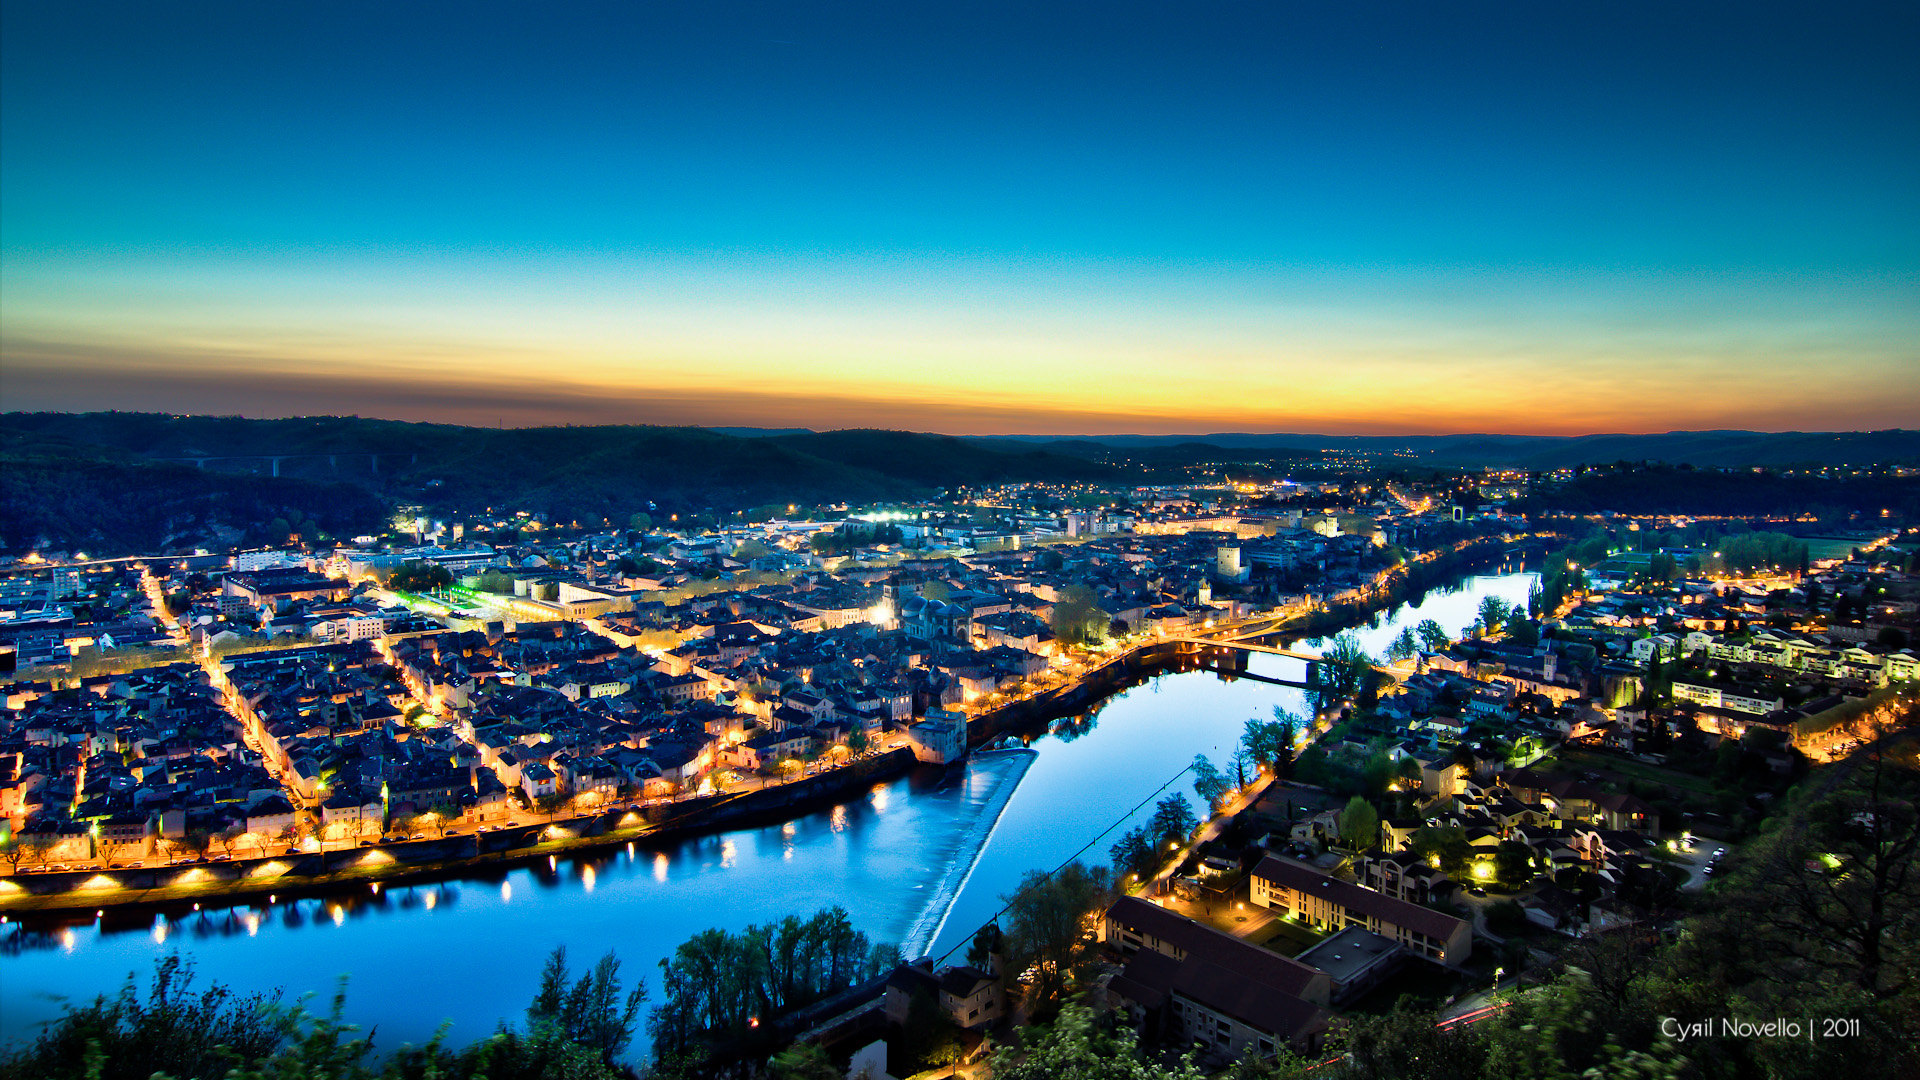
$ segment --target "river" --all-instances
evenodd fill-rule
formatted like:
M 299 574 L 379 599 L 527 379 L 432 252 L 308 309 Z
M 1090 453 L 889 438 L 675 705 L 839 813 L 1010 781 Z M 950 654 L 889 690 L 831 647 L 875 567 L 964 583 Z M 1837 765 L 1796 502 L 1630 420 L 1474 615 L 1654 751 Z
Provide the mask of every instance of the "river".
M 957 951 L 1028 870 L 1053 868 L 1090 845 L 1086 858 L 1101 862 L 1120 827 L 1149 815 L 1153 799 L 1198 752 L 1223 765 L 1248 718 L 1269 716 L 1274 705 L 1306 713 L 1304 692 L 1275 684 L 1194 671 L 1165 674 L 1107 699 L 1093 714 L 1058 723 L 1026 751 L 985 753 L 952 770 L 928 769 L 873 787 L 865 796 L 785 824 L 726 832 L 652 848 L 635 846 L 429 885 L 215 910 L 0 926 L 0 1041 L 22 1041 L 59 1011 L 59 1001 L 113 992 L 131 973 L 143 985 L 156 959 L 176 950 L 192 962 L 202 983 L 216 980 L 242 993 L 328 994 L 348 975 L 347 1017 L 377 1030 L 379 1048 L 423 1042 L 445 1021 L 455 1043 L 483 1037 L 502 1020 L 518 1021 L 550 949 L 564 943 L 577 971 L 611 948 L 628 976 L 657 982 L 657 962 L 688 936 L 710 927 L 738 928 L 839 903 L 873 940 L 902 942 L 910 954 Z M 1535 575 L 1510 573 L 1468 579 L 1457 592 L 1435 592 L 1356 631 L 1375 655 L 1404 627 L 1432 617 L 1457 634 L 1487 594 L 1523 602 Z M 1255 653 L 1249 672 L 1298 681 L 1302 661 Z M 1170 787 L 1192 796 L 1190 776 Z

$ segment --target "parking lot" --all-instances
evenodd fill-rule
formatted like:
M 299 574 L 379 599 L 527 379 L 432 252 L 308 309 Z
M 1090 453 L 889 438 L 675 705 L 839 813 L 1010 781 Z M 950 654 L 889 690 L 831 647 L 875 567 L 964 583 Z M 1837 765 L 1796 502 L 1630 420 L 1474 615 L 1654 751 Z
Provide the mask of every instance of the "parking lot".
M 1703 889 L 1717 869 L 1709 873 L 1708 868 L 1715 864 L 1717 853 L 1731 850 L 1725 842 L 1696 836 L 1690 851 L 1684 844 L 1674 855 L 1674 865 L 1687 869 L 1689 873 L 1688 880 L 1679 886 L 1682 891 L 1692 892 Z

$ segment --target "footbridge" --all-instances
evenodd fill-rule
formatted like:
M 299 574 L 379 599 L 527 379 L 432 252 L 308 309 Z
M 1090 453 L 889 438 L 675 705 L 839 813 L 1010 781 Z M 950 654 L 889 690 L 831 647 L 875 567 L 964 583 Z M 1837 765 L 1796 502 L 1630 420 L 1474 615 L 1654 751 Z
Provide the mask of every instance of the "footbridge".
M 1183 653 L 1200 656 L 1213 652 L 1217 662 L 1200 661 L 1203 669 L 1218 671 L 1224 675 L 1295 688 L 1312 689 L 1320 657 L 1280 647 L 1227 638 L 1213 638 L 1186 636 L 1171 636 L 1167 641 L 1180 647 Z M 1302 677 L 1297 680 L 1262 674 L 1248 670 L 1247 659 L 1251 652 L 1282 656 L 1303 661 L 1306 666 Z
M 1256 643 L 1252 641 L 1229 637 L 1225 638 L 1215 638 L 1184 636 L 1171 636 L 1167 640 L 1185 645 L 1224 648 L 1284 656 L 1315 663 L 1321 659 L 1320 655 L 1301 652 L 1284 647 Z

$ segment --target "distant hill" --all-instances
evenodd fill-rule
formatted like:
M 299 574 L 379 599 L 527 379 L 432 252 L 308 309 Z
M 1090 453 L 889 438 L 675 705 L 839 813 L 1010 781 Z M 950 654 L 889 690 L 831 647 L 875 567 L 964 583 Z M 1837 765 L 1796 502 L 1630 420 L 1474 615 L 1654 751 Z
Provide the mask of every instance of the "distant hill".
M 1413 451 L 1427 464 L 1468 466 L 1503 465 L 1543 469 L 1623 461 L 1654 461 L 1701 466 L 1737 466 L 1802 464 L 1853 465 L 1920 461 L 1920 430 L 1894 429 L 1871 432 L 1760 432 L 1735 430 L 1570 436 L 1537 436 L 1482 433 L 1430 436 L 1346 436 L 1293 433 L 1220 433 L 1170 436 L 1122 435 L 1087 437 L 1088 441 L 1123 450 L 1160 449 L 1201 444 L 1228 449 L 1310 452 L 1341 450 L 1368 452 Z M 1061 445 L 1059 437 L 1011 436 L 994 441 Z
M 168 484 L 192 486 L 191 475 L 213 478 L 246 472 L 263 480 L 344 483 L 393 501 L 464 513 L 530 510 L 549 520 L 623 520 L 636 510 L 730 510 L 775 503 L 898 500 L 958 486 L 1008 482 L 1092 480 L 1119 475 L 1112 466 L 1035 447 L 1003 452 L 944 436 L 885 431 L 797 432 L 744 437 L 698 428 L 618 426 L 491 429 L 343 417 L 266 420 L 134 413 L 12 413 L 0 418 L 0 446 L 13 459 L 34 458 L 115 465 L 120 471 L 167 468 Z M 221 485 L 209 482 L 201 496 L 212 499 Z
M 1852 476 L 1831 479 L 1738 469 L 1733 471 L 1687 466 L 1656 465 L 1625 470 L 1603 469 L 1578 476 L 1565 483 L 1541 485 L 1512 508 L 1523 514 L 1613 511 L 1630 514 L 1768 515 L 1797 517 L 1804 514 L 1825 518 L 1856 513 L 1873 520 L 1881 510 L 1908 520 L 1920 514 L 1920 477 Z
M 548 521 L 623 521 L 633 512 L 727 511 L 783 503 L 867 502 L 918 497 L 939 489 L 1017 482 L 1116 482 L 1158 465 L 1257 458 L 1282 463 L 1345 450 L 1413 450 L 1432 465 L 1514 464 L 1532 468 L 1647 460 L 1710 467 L 1816 462 L 1836 464 L 1920 461 L 1920 432 L 1786 433 L 1718 431 L 1566 438 L 1485 434 L 1403 437 L 1230 433 L 1201 436 L 1118 436 L 1089 439 L 966 438 L 882 430 L 828 431 L 607 426 L 495 429 L 346 417 L 268 419 L 108 412 L 83 414 L 13 413 L 0 416 L 0 542 L 11 549 L 42 544 L 105 550 L 153 550 L 156 545 L 210 540 L 278 518 L 337 536 L 378 526 L 383 507 L 416 503 L 435 511 L 472 515 L 527 510 Z M 1558 507 L 1631 502 L 1621 492 L 1576 487 L 1542 499 Z M 1763 493 L 1799 505 L 1822 505 L 1824 485 Z M 1762 492 L 1742 488 L 1717 496 L 1730 505 L 1747 505 Z M 1848 492 L 1845 503 L 1862 505 L 1878 495 Z
M 188 550 L 197 546 L 279 542 L 294 531 L 311 538 L 344 537 L 379 531 L 391 516 L 387 502 L 362 486 L 204 471 L 192 467 L 53 450 L 10 447 L 0 452 L 0 551 L 55 550 L 84 551 L 97 556 Z
M 973 486 L 1025 481 L 1090 481 L 1112 479 L 1118 475 L 1116 468 L 1081 457 L 1061 454 L 1048 447 L 1003 450 L 981 446 L 955 437 L 868 429 L 776 436 L 773 442 L 814 457 L 852 467 L 872 470 L 925 487 Z

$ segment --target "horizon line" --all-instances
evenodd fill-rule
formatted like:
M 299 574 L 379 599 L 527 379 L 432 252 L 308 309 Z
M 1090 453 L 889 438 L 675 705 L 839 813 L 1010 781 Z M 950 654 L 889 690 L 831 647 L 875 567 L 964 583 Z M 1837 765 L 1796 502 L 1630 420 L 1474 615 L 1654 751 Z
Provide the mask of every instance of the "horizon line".
M 481 430 L 545 430 L 549 429 L 646 427 L 708 431 L 718 434 L 745 432 L 827 434 L 850 431 L 888 431 L 966 439 L 1010 439 L 1040 441 L 1097 441 L 1103 439 L 1183 439 L 1201 441 L 1211 438 L 1394 439 L 1442 440 L 1476 438 L 1542 439 L 1567 441 L 1598 438 L 1686 435 L 1864 435 L 1920 432 L 1920 428 L 1899 427 L 1838 429 L 1685 428 L 1637 431 L 1594 431 L 1575 434 L 1556 434 L 1485 430 L 1436 433 L 1347 433 L 1292 431 L 1227 430 L 1163 432 L 1122 431 L 1045 434 L 1028 432 L 960 433 L 926 429 L 861 426 L 819 428 L 766 426 L 749 424 L 565 423 L 483 425 L 347 413 L 322 413 L 277 415 L 116 409 L 111 408 L 79 411 L 56 409 L 7 409 L 0 416 L 59 415 L 71 416 L 118 415 L 261 421 L 290 420 L 359 420 Z

